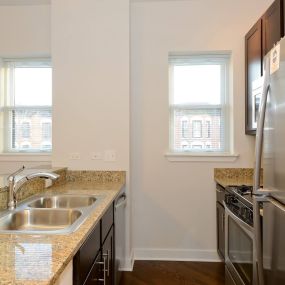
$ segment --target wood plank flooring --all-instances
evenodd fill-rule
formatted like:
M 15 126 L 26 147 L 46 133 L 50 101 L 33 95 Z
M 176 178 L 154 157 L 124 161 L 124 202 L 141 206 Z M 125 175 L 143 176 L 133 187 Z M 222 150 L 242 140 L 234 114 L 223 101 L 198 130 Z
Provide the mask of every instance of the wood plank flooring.
M 224 285 L 224 263 L 192 262 L 163 261 L 135 261 L 133 272 L 123 272 L 123 273 L 120 285 Z

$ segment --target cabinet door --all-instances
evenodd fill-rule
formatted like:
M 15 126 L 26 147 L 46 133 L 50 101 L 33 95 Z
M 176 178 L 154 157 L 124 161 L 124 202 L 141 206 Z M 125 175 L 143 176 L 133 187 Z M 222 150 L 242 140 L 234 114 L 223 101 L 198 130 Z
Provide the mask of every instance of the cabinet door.
M 273 3 L 265 13 L 262 18 L 262 29 L 263 35 L 262 33 L 263 41 L 263 56 L 265 56 L 270 50 L 274 45 L 275 43 L 279 41 L 284 34 L 283 17 L 283 0 L 277 0 L 273 2 Z
M 106 265 L 105 264 L 106 275 L 105 273 L 106 283 L 104 284 L 109 285 L 113 285 L 114 283 L 114 228 L 112 227 L 107 236 L 105 240 L 102 248 L 103 260 L 104 260 Z
M 225 212 L 224 208 L 220 203 L 216 202 L 216 206 L 217 222 L 217 249 L 220 256 L 224 261 L 225 251 Z
M 92 267 L 85 283 L 83 284 L 86 285 L 102 285 L 104 281 L 104 277 L 103 272 L 104 269 L 103 264 L 101 253 L 101 251 L 100 251 Z
M 245 95 L 245 134 L 255 135 L 256 130 L 255 126 L 253 128 L 254 120 L 253 116 L 254 112 L 253 108 L 256 108 L 253 102 L 252 92 L 253 82 L 258 79 L 262 76 L 262 20 L 260 19 L 250 30 L 245 37 L 245 88 L 246 86 Z
M 95 228 L 92 231 L 76 254 L 73 259 L 73 284 L 76 285 L 82 285 L 86 279 L 94 262 L 94 261 L 100 250 L 100 224 L 97 224 Z

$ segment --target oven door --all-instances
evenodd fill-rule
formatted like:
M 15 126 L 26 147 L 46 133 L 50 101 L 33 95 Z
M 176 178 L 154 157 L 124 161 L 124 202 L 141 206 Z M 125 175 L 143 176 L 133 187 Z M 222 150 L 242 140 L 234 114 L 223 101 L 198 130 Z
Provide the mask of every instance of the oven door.
M 226 266 L 234 282 L 230 283 L 226 283 L 226 285 L 230 285 L 234 284 L 239 285 L 256 285 L 257 276 L 256 273 L 256 262 L 254 262 L 256 253 L 255 248 L 254 240 L 253 227 L 249 225 L 243 221 L 238 217 L 229 209 L 224 202 L 225 212 L 225 258 Z M 229 278 L 226 280 L 230 280 Z

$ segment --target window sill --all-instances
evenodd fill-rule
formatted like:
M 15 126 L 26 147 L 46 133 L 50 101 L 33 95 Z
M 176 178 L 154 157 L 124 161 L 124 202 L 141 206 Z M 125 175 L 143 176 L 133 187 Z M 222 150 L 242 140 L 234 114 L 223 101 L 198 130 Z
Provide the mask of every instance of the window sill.
M 50 162 L 51 160 L 51 153 L 0 153 L 0 162 L 14 162 L 12 161 L 19 162 L 38 162 L 36 161 L 43 162 Z
M 184 152 L 180 153 L 176 152 L 167 152 L 165 155 L 168 161 L 175 162 L 234 162 L 239 156 L 239 154 L 233 153 L 190 153 Z

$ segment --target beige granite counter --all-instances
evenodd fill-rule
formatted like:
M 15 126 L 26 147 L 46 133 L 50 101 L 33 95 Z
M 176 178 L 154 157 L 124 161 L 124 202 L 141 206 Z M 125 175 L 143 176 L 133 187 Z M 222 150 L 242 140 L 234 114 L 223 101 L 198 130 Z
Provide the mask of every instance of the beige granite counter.
M 215 182 L 219 184 L 224 187 L 231 185 L 237 185 L 237 186 L 241 185 L 245 185 L 252 186 L 253 184 L 253 178 L 254 172 L 253 168 L 215 168 L 214 171 L 214 176 Z M 263 182 L 263 176 L 261 170 L 261 186 Z
M 78 193 L 105 195 L 102 200 L 85 221 L 74 233 L 66 235 L 40 235 L 14 234 L 0 235 L 0 285 L 8 284 L 27 285 L 35 285 L 54 284 L 67 265 L 72 259 L 92 229 L 99 221 L 102 216 L 125 184 L 125 172 L 122 171 L 113 176 L 111 172 L 99 172 L 95 175 L 90 174 L 90 172 L 70 172 L 66 183 L 62 183 L 49 189 L 48 192 L 59 193 Z M 82 173 L 85 178 L 81 179 L 76 179 L 82 177 Z

